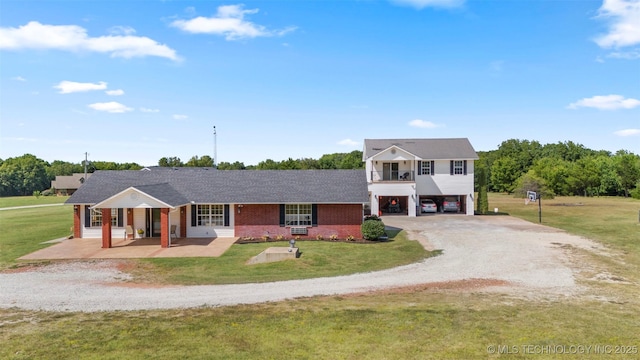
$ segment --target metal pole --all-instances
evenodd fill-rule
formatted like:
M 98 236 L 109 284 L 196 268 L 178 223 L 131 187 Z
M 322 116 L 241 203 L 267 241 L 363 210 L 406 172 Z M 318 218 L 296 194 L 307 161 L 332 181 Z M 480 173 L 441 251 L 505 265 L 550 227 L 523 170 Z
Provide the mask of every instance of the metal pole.
M 543 222 L 542 221 L 542 214 L 541 203 L 541 199 L 542 197 L 540 192 L 538 196 L 539 213 L 539 223 Z
M 87 179 L 87 166 L 88 158 L 88 154 L 89 153 L 85 152 L 84 170 L 84 181 L 88 180 Z
M 213 126 L 214 134 L 214 152 L 213 167 L 216 168 L 217 168 L 217 139 L 216 126 Z

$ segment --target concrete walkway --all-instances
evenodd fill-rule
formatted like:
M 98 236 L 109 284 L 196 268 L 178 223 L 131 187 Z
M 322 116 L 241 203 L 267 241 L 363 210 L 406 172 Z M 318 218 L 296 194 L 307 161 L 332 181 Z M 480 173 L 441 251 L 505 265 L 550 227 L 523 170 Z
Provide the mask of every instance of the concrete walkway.
M 148 238 L 131 240 L 113 239 L 112 248 L 106 249 L 101 248 L 101 239 L 86 239 L 79 238 L 64 240 L 59 243 L 24 256 L 18 260 L 85 259 L 109 259 L 187 257 L 219 257 L 234 244 L 237 238 L 182 238 L 172 240 L 171 248 L 160 248 L 160 239 Z
M 30 205 L 24 206 L 8 207 L 0 208 L 0 211 L 11 210 L 22 209 L 35 208 L 44 207 L 61 206 L 66 205 L 63 203 L 58 203 L 54 204 L 50 204 Z

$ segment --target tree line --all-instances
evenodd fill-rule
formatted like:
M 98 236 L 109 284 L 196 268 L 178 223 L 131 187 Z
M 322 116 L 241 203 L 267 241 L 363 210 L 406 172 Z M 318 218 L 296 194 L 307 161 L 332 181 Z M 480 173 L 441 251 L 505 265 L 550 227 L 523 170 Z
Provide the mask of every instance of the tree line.
M 624 150 L 613 153 L 601 150 L 593 150 L 570 141 L 543 145 L 536 141 L 512 139 L 504 141 L 495 151 L 478 152 L 479 158 L 475 163 L 475 183 L 477 192 L 485 191 L 524 194 L 528 190 L 539 191 L 548 197 L 560 195 L 599 196 L 632 196 L 640 199 L 640 156 Z M 84 162 L 74 163 L 57 160 L 49 163 L 30 154 L 0 161 L 0 196 L 30 195 L 37 191 L 49 189 L 51 181 L 57 176 L 84 172 Z M 246 165 L 242 162 L 220 162 L 216 167 L 221 170 L 363 169 L 362 152 L 357 150 L 349 153 L 326 154 L 317 159 L 310 158 L 288 159 L 280 161 L 269 159 L 260 162 L 256 165 Z M 214 161 L 209 155 L 192 157 L 184 163 L 179 157 L 162 157 L 158 162 L 158 166 L 169 167 L 213 167 Z M 138 170 L 143 167 L 136 163 L 119 163 L 103 161 L 92 161 L 87 163 L 87 172 L 99 170 Z
M 480 158 L 476 163 L 476 186 L 483 185 L 490 191 L 512 193 L 524 195 L 527 190 L 537 191 L 548 197 L 577 195 L 582 196 L 632 196 L 640 199 L 640 156 L 625 150 L 619 150 L 615 154 L 602 150 L 596 151 L 570 141 L 543 145 L 536 141 L 511 139 L 501 143 L 497 150 L 479 153 Z

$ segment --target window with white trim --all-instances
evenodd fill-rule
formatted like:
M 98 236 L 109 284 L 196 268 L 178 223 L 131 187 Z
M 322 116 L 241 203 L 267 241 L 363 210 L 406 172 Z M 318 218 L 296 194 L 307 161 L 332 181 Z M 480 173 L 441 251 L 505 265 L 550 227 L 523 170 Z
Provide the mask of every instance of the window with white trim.
M 90 209 L 90 227 L 102 227 L 102 209 Z M 118 223 L 119 223 L 118 218 L 119 213 L 117 208 L 111 208 L 111 227 L 117 227 Z
M 312 204 L 285 204 L 285 222 L 286 226 L 312 226 Z
M 208 204 L 204 205 L 197 205 L 197 226 L 224 226 L 224 205 L 220 204 Z
M 460 160 L 455 160 L 454 163 L 454 175 L 463 175 L 464 173 L 464 161 Z
M 431 161 L 422 161 L 421 164 L 420 174 L 423 175 L 431 175 Z

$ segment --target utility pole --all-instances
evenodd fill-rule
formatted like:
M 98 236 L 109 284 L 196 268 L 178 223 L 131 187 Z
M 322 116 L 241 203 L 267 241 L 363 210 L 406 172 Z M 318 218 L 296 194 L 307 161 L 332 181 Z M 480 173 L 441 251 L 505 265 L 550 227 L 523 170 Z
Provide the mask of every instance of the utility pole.
M 214 144 L 214 152 L 213 167 L 216 168 L 217 168 L 217 139 L 216 126 L 213 126 Z
M 84 170 L 84 181 L 88 180 L 87 179 L 87 170 L 88 156 L 88 152 L 85 152 Z

